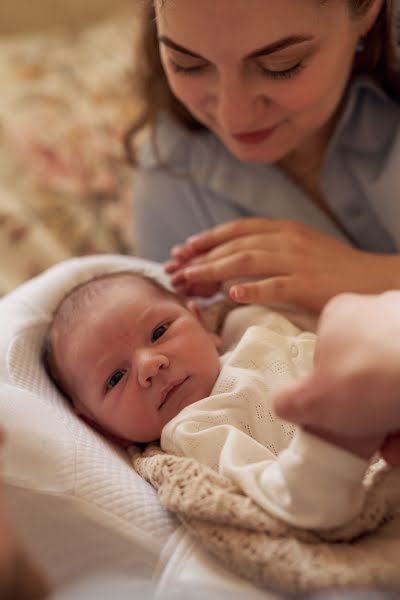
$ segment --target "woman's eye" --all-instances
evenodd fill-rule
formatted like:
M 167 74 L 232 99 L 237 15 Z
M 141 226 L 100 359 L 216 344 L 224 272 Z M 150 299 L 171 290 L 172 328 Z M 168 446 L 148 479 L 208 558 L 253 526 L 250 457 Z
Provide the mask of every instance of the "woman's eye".
M 261 70 L 263 74 L 271 78 L 276 79 L 281 79 L 290 78 L 296 75 L 304 68 L 304 63 L 300 62 L 288 68 L 281 70 L 272 70 L 267 68 L 260 65 Z
M 118 371 L 117 371 L 111 376 L 107 382 L 107 389 L 111 389 L 115 387 L 121 380 L 124 376 L 126 372 L 125 370 L 120 370 Z
M 172 60 L 170 60 L 170 64 L 175 73 L 183 73 L 190 74 L 197 73 L 204 69 L 206 65 L 200 65 L 184 66 L 179 64 Z
M 152 334 L 151 341 L 154 342 L 164 335 L 168 328 L 168 325 L 164 324 L 157 327 L 156 328 L 153 332 Z

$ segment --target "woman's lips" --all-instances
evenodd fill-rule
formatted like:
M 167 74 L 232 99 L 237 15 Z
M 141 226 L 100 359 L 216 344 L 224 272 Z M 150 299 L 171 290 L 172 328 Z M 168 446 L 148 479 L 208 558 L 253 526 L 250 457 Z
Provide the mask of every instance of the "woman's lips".
M 244 144 L 256 144 L 261 142 L 265 140 L 274 132 L 278 125 L 270 128 L 252 132 L 236 134 L 232 136 L 237 142 Z

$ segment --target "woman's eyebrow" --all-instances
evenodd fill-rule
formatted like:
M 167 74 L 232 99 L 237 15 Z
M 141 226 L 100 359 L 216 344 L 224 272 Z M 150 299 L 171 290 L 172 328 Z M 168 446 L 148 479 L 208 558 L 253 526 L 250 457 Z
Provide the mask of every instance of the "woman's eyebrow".
M 290 46 L 313 40 L 313 36 L 288 36 L 256 50 L 247 55 L 245 58 L 254 58 L 271 54 L 284 49 Z M 183 53 L 198 59 L 206 61 L 206 59 L 199 54 L 192 51 L 178 44 L 166 36 L 159 36 L 159 42 L 181 53 Z
M 195 58 L 198 58 L 202 60 L 206 60 L 200 55 L 176 43 L 172 40 L 166 36 L 159 36 L 158 38 L 159 42 L 163 43 L 164 45 L 173 49 L 177 51 L 191 56 Z
M 246 58 L 254 58 L 271 54 L 284 49 L 290 46 L 314 40 L 312 36 L 288 36 L 263 47 L 258 49 L 246 56 Z

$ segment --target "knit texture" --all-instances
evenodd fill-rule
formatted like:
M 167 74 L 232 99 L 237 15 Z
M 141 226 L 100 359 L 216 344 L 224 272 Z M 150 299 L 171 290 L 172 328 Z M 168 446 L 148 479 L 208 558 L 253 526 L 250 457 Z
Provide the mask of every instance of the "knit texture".
M 360 514 L 346 525 L 330 530 L 312 531 L 297 529 L 270 515 L 242 493 L 234 484 L 208 467 L 191 458 L 181 457 L 163 453 L 158 445 L 151 445 L 143 451 L 133 445 L 129 450 L 135 470 L 156 488 L 162 505 L 175 514 L 200 544 L 235 572 L 256 583 L 284 592 L 301 593 L 335 587 L 358 586 L 400 586 L 400 520 L 396 509 L 400 499 L 400 468 L 390 468 L 381 460 L 370 468 L 365 481 L 367 491 L 365 503 Z

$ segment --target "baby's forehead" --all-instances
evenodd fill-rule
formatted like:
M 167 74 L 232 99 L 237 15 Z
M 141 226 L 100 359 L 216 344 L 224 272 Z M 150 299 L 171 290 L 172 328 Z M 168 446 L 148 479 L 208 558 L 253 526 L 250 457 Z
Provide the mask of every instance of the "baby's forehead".
M 146 302 L 148 298 L 163 300 L 169 298 L 179 302 L 176 296 L 158 283 L 151 279 L 135 273 L 120 273 L 97 278 L 89 281 L 76 287 L 63 299 L 56 311 L 53 322 L 53 327 L 59 327 L 68 326 L 86 317 L 87 311 L 92 309 L 103 300 L 105 295 L 112 295 L 116 301 L 119 295 L 129 294 L 129 300 L 135 303 L 135 296 L 134 292 L 139 293 L 143 292 L 144 297 L 140 299 Z M 139 299 L 136 295 L 136 301 Z

